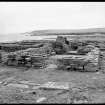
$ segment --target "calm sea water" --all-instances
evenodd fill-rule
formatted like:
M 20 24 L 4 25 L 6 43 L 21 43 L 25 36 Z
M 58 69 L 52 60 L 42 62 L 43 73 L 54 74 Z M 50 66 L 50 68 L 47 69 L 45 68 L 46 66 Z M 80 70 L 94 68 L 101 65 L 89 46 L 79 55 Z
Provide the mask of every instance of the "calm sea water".
M 8 42 L 15 41 L 28 40 L 55 40 L 57 37 L 57 35 L 53 35 L 47 36 L 49 35 L 39 36 L 31 36 L 27 35 L 15 34 L 16 35 L 12 34 L 14 35 L 0 35 L 0 42 Z M 67 36 L 68 36 L 68 35 L 67 34 Z M 69 37 L 70 37 L 70 36 L 69 35 Z
M 51 40 L 56 39 L 57 36 L 53 35 L 55 36 L 51 35 L 53 36 L 31 36 L 27 35 L 29 36 L 25 35 L 21 35 L 17 34 L 19 35 L 15 34 L 17 35 L 0 35 L 0 42 L 8 42 L 15 41 L 28 40 L 40 40 L 44 39 L 42 40 L 47 39 L 53 39 Z
M 51 36 L 46 35 L 42 36 L 34 36 L 19 34 L 13 34 L 9 35 L 0 35 L 0 42 L 11 42 L 25 40 L 55 40 L 57 37 L 57 35 L 49 35 Z M 98 35 L 65 35 L 67 37 L 67 39 L 71 40 L 69 39 L 73 40 L 71 39 L 96 39 L 96 40 L 101 38 L 101 39 L 105 40 L 105 35 L 100 35 L 102 36 Z M 64 35 L 60 35 L 60 36 L 64 36 Z

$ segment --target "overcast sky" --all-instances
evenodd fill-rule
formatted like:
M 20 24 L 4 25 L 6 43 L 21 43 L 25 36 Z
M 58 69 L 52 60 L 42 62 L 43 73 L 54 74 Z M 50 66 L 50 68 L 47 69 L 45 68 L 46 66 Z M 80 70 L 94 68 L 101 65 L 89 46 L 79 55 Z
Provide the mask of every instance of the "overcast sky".
M 73 29 L 88 28 L 105 27 L 105 2 L 0 2 L 0 34 L 16 33 L 27 32 L 32 30 L 43 29 Z

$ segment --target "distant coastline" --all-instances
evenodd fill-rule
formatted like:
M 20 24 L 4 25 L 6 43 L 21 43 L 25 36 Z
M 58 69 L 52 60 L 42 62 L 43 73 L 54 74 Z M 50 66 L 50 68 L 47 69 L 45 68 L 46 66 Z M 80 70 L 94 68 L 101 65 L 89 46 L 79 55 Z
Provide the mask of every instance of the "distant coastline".
M 105 40 L 105 28 L 92 28 L 88 29 L 80 29 L 76 30 L 78 29 L 74 30 L 76 29 L 72 30 L 66 29 L 67 30 L 62 29 L 60 30 L 56 30 L 52 29 L 51 31 L 51 29 L 47 30 L 40 30 L 28 32 L 23 33 L 15 34 L 1 35 L 0 38 L 0 43 L 7 43 L 11 42 L 9 43 L 25 40 L 55 40 L 57 36 L 61 35 L 63 36 L 67 36 L 69 39 L 72 38 L 70 39 L 75 38 L 80 39 L 80 38 L 84 39 L 88 38 L 92 39 L 90 38 L 95 39 L 96 37 L 97 41 L 99 39 Z
M 97 34 L 105 34 L 105 28 L 90 28 L 88 29 L 71 29 L 73 30 L 69 29 L 56 29 L 42 30 L 38 30 L 24 33 L 24 34 L 33 36 L 44 35 L 82 35 L 86 34 L 84 35 L 88 34 L 86 35 Z

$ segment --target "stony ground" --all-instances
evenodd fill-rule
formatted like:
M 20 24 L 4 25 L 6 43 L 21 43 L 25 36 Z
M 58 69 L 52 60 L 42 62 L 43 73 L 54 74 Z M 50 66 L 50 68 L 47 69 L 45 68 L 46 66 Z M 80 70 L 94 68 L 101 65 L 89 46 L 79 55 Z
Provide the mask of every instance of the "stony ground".
M 102 70 L 98 72 L 86 72 L 70 71 L 66 71 L 53 69 L 47 70 L 49 69 L 34 69 L 32 68 L 27 70 L 27 69 L 20 67 L 14 67 L 0 66 L 0 103 L 37 103 L 37 100 L 41 97 L 45 97 L 46 99 L 41 103 L 105 103 L 105 75 L 103 71 L 104 71 L 104 63 L 101 63 L 102 66 L 103 64 L 103 70 Z M 24 80 L 25 81 L 32 81 L 37 84 L 41 84 L 45 83 L 49 81 L 58 82 L 68 82 L 70 87 L 70 89 L 69 91 L 63 90 L 57 90 L 33 89 L 34 86 L 31 84 L 25 84 Z M 19 81 L 23 81 L 23 84 L 22 82 L 19 86 Z M 102 60 L 104 61 L 103 58 Z

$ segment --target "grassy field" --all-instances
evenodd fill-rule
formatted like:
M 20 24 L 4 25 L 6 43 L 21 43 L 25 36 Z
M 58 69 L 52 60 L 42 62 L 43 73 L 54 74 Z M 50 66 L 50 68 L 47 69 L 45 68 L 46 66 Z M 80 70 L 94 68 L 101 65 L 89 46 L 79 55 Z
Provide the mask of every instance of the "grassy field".
M 105 61 L 105 52 L 103 52 L 104 57 L 101 60 L 101 65 L 103 69 L 101 71 L 97 72 L 85 72 L 60 70 L 52 68 L 53 69 L 44 68 L 46 69 L 40 69 L 30 68 L 28 69 L 24 67 L 16 67 L 0 65 L 0 103 L 36 103 L 37 99 L 41 97 L 46 97 L 46 100 L 41 103 L 105 103 L 105 73 L 104 75 L 105 67 L 105 63 L 102 61 Z M 17 83 L 18 85 L 20 81 L 31 81 L 37 84 L 42 84 L 50 81 L 51 82 L 68 82 L 70 87 L 70 93 L 69 91 L 59 90 L 49 90 L 37 89 L 33 89 L 32 90 L 33 86 L 26 84 L 28 85 L 21 84 L 21 87 L 17 88 L 16 85 Z M 14 84 L 14 87 L 10 85 L 10 87 L 9 84 Z M 29 88 L 24 88 L 27 86 Z
M 11 87 L 10 85 L 8 88 L 8 84 L 13 83 L 17 83 L 20 81 L 32 81 L 35 83 L 41 84 L 45 83 L 49 81 L 58 82 L 68 82 L 70 85 L 71 89 L 72 89 L 70 94 L 72 101 L 69 102 L 74 103 L 79 103 L 81 100 L 83 104 L 85 99 L 86 103 L 105 103 L 105 74 L 101 73 L 83 72 L 73 72 L 68 71 L 56 70 L 52 69 L 52 70 L 41 69 L 37 70 L 38 69 L 33 69 L 25 70 L 25 68 L 17 68 L 0 66 L 1 71 L 0 72 L 1 75 L 0 76 L 1 81 L 5 81 L 8 83 L 4 86 L 0 85 L 0 103 L 36 103 L 36 101 L 38 98 L 38 96 L 35 95 L 37 94 L 31 93 L 32 89 L 32 86 L 27 89 L 21 88 Z M 67 98 L 68 100 L 68 92 L 64 92 L 64 94 L 62 90 L 40 90 L 34 89 L 34 93 L 35 91 L 39 96 L 39 97 L 43 97 L 42 96 L 47 98 L 48 99 L 41 103 L 68 103 Z M 61 93 L 60 95 L 56 93 Z M 30 91 L 29 93 L 27 92 Z M 84 100 L 83 98 L 84 96 Z M 12 79 L 9 79 L 10 78 Z

